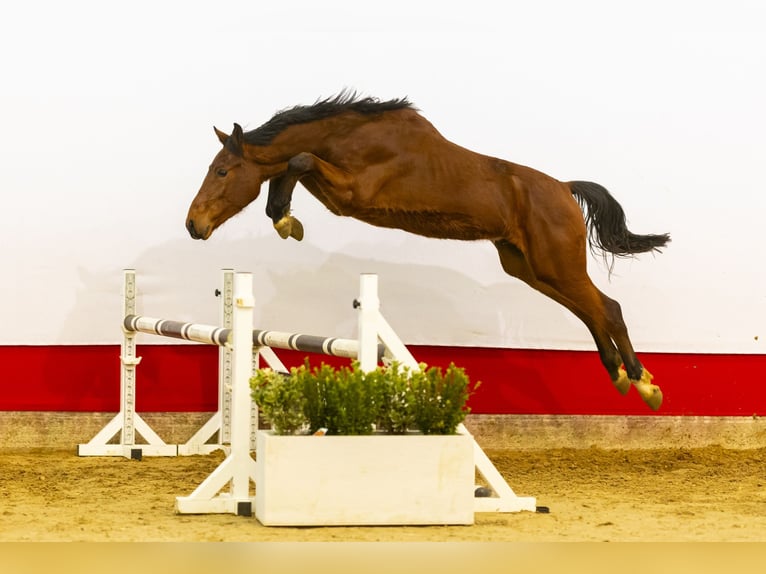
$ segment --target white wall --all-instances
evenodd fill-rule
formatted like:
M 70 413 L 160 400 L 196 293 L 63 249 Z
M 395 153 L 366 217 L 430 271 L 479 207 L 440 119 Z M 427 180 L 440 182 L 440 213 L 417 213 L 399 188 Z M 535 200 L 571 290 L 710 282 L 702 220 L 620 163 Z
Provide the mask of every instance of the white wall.
M 618 262 L 611 280 L 602 262 L 591 260 L 595 282 L 621 303 L 636 346 L 643 351 L 764 352 L 766 295 L 761 249 L 765 202 L 762 169 L 766 132 L 765 41 L 757 2 L 472 1 L 372 3 L 342 0 L 275 2 L 41 2 L 5 3 L 0 10 L 0 182 L 2 198 L 0 312 L 4 327 L 0 344 L 84 344 L 118 342 L 121 268 L 136 267 L 144 314 L 215 323 L 218 305 L 212 294 L 223 266 L 255 272 L 260 327 L 352 336 L 356 320 L 351 306 L 360 272 L 379 272 L 384 312 L 407 343 L 593 349 L 587 330 L 564 310 L 502 273 L 492 246 L 430 240 L 334 217 L 306 193 L 296 192 L 294 209 L 308 229 L 303 243 L 280 241 L 264 214 L 264 196 L 205 243 L 188 239 L 183 218 L 218 144 L 211 126 L 229 130 L 233 121 L 254 129 L 279 109 L 333 94 L 347 86 L 384 99 L 407 95 L 446 137 L 474 150 L 536 167 L 562 180 L 589 179 L 606 185 L 624 206 L 634 232 L 672 232 L 673 242 L 663 255 Z

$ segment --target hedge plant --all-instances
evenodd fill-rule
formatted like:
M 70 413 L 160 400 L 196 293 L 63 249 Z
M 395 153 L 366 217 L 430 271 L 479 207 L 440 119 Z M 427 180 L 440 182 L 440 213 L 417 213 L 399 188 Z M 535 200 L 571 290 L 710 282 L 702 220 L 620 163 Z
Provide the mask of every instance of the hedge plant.
M 312 368 L 307 359 L 302 366 L 291 368 L 289 374 L 278 373 L 269 369 L 259 370 L 250 380 L 252 397 L 276 434 L 311 434 L 322 428 L 331 435 L 362 435 L 383 432 L 390 434 L 404 434 L 415 430 L 425 434 L 453 434 L 470 410 L 466 404 L 470 395 L 478 386 L 478 382 L 472 386 L 464 370 L 451 363 L 446 370 L 421 364 L 419 369 L 410 369 L 395 363 L 364 373 L 356 361 L 349 367 L 334 368 L 325 364 Z

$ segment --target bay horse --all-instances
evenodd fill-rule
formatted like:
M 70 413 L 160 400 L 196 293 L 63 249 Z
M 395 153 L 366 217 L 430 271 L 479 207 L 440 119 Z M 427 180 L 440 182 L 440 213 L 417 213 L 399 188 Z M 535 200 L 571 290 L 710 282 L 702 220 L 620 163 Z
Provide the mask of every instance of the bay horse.
M 213 127 L 223 148 L 217 153 L 188 212 L 185 226 L 193 239 L 208 239 L 215 229 L 257 198 L 263 182 L 270 181 L 265 211 L 281 238 L 303 239 L 303 224 L 291 214 L 292 193 L 298 181 L 335 215 L 352 217 L 376 226 L 396 228 L 427 237 L 470 241 L 489 240 L 496 247 L 503 270 L 569 309 L 587 326 L 596 344 L 600 358 L 616 389 L 624 396 L 633 384 L 650 409 L 659 410 L 663 394 L 636 356 L 618 303 L 595 288 L 586 271 L 588 245 L 591 251 L 618 257 L 659 250 L 671 240 L 668 234 L 637 235 L 628 230 L 623 208 L 602 185 L 583 181 L 562 182 L 531 168 L 471 151 L 446 140 L 406 97 L 384 101 L 344 91 L 310 105 L 285 109 L 254 130 L 246 132 L 236 122 L 230 135 Z

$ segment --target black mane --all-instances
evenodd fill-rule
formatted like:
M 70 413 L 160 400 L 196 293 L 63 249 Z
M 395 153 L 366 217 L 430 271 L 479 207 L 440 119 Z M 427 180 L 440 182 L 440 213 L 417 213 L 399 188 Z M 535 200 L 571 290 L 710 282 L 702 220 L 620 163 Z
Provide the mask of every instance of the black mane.
M 355 92 L 343 91 L 336 95 L 323 100 L 316 101 L 313 105 L 305 106 L 297 106 L 277 112 L 271 119 L 259 127 L 244 134 L 245 143 L 253 145 L 269 145 L 273 139 L 289 126 L 323 119 L 349 111 L 365 114 L 374 114 L 406 108 L 416 109 L 406 97 L 385 101 L 381 101 L 373 97 L 359 98 Z

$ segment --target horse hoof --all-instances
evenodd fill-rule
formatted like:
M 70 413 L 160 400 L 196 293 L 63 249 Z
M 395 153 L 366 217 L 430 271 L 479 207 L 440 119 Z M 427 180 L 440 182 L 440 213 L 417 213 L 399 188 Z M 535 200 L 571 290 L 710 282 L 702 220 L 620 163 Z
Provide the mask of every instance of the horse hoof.
M 653 411 L 657 411 L 660 407 L 663 401 L 663 394 L 661 390 L 657 385 L 651 384 L 653 377 L 645 368 L 641 378 L 642 379 L 634 383 L 634 385 L 642 399 Z
M 650 390 L 646 392 L 639 391 L 643 400 L 653 411 L 658 411 L 663 401 L 663 394 L 659 387 L 655 385 L 649 385 Z
M 286 239 L 291 236 L 292 226 L 292 218 L 289 216 L 283 216 L 279 221 L 274 224 L 274 228 L 282 239 Z
M 291 216 L 292 222 L 290 233 L 290 236 L 294 238 L 295 240 L 300 241 L 304 238 L 304 230 L 303 226 L 299 220 Z
M 626 395 L 629 391 L 631 386 L 631 382 L 624 368 L 620 367 L 619 371 L 619 375 L 617 379 L 612 381 L 613 384 L 618 391 L 622 395 Z

